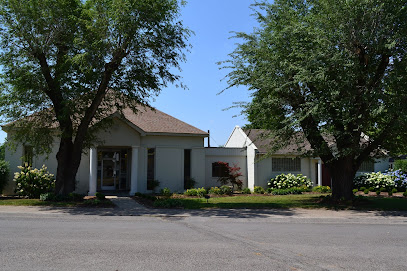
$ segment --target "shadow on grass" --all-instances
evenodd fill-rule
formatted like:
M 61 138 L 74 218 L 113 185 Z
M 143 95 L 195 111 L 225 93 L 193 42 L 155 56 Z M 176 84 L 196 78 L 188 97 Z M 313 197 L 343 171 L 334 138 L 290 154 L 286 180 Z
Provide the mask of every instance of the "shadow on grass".
M 296 201 L 274 202 L 263 203 L 227 202 L 206 203 L 205 199 L 197 200 L 184 199 L 185 205 L 185 209 L 166 209 L 148 208 L 137 203 L 132 199 L 128 198 L 125 206 L 119 204 L 121 199 L 111 201 L 119 206 L 111 208 L 67 207 L 62 208 L 57 206 L 36 206 L 38 211 L 48 211 L 58 213 L 64 213 L 72 215 L 125 216 L 157 216 L 164 217 L 171 216 L 175 217 L 190 216 L 213 217 L 238 218 L 258 218 L 274 216 L 293 217 L 302 212 L 295 208 L 316 209 L 321 209 L 337 211 L 348 210 L 363 214 L 370 214 L 374 216 L 390 217 L 392 216 L 407 217 L 407 199 L 379 198 L 369 198 L 364 200 L 359 206 L 337 205 L 321 202 L 319 197 L 305 198 Z

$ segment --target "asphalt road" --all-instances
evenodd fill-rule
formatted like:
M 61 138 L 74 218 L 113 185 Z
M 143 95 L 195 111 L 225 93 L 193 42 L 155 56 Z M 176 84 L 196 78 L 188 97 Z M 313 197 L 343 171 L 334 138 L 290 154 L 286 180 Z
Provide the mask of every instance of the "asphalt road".
M 245 210 L 230 212 L 226 211 L 212 212 L 176 213 L 145 214 L 138 216 L 117 216 L 110 212 L 82 212 L 14 211 L 10 208 L 4 213 L 0 207 L 0 270 L 407 270 L 407 213 L 395 215 L 365 214 L 361 215 L 348 213 L 330 215 L 325 212 L 322 216 L 314 211 L 309 214 L 290 212 L 274 212 Z

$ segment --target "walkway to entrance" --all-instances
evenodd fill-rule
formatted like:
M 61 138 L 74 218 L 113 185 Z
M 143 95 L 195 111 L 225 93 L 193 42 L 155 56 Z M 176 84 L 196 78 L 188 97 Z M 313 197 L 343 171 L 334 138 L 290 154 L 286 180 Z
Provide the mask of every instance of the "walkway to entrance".
M 122 196 L 106 196 L 106 198 L 107 198 L 113 202 L 120 210 L 119 212 L 120 214 L 120 211 L 124 211 L 128 214 L 136 214 L 145 213 L 148 209 L 142 205 L 138 203 L 133 199 L 127 196 L 128 197 Z

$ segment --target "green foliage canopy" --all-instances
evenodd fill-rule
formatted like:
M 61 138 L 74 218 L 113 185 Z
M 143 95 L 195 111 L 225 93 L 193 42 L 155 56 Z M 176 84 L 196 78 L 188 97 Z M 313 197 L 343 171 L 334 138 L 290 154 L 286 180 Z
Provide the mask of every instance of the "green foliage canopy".
M 20 133 L 15 134 L 17 140 L 31 143 L 39 154 L 50 150 L 46 147 L 53 143 L 49 132 L 56 133 L 48 128 L 55 128 L 55 122 L 58 122 L 60 136 L 70 136 L 106 117 L 105 110 L 113 107 L 120 111 L 126 106 L 136 110 L 137 103 L 148 104 L 150 96 L 155 95 L 169 83 L 177 82 L 180 78 L 172 68 L 179 68 L 179 63 L 185 59 L 184 49 L 188 47 L 186 40 L 191 33 L 177 20 L 180 9 L 179 2 L 175 0 L 158 1 L 154 0 L 137 1 L 133 0 L 29 0 L 25 1 L 11 0 L 0 0 L 0 28 L 1 50 L 0 57 L 2 90 L 0 100 L 0 109 L 3 119 L 3 123 L 19 119 L 34 114 L 35 118 L 30 118 L 25 123 L 23 119 L 18 123 Z
M 406 58 L 407 48 L 407 7 L 403 1 L 341 1 L 322 0 L 318 1 L 277 1 L 273 4 L 261 3 L 255 5 L 261 9 L 256 14 L 261 26 L 251 34 L 237 33 L 236 37 L 245 39 L 230 56 L 229 67 L 233 69 L 229 76 L 230 85 L 248 85 L 253 92 L 253 100 L 245 110 L 253 127 L 268 128 L 281 135 L 287 134 L 291 135 L 297 131 L 302 130 L 311 143 L 326 141 L 320 137 L 324 132 L 333 136 L 337 147 L 334 152 L 325 145 L 312 144 L 316 155 L 324 155 L 329 153 L 333 158 L 355 152 L 361 153 L 366 148 L 368 153 L 381 145 L 393 150 L 405 136 L 407 90 Z M 353 149 L 355 144 L 359 144 L 362 133 L 370 139 L 361 148 Z
M 293 138 L 302 135 L 310 142 L 313 151 L 307 154 L 321 158 L 335 176 L 334 168 L 344 171 L 345 167 L 349 169 L 349 175 L 354 174 L 362 162 L 380 148 L 396 152 L 405 152 L 407 135 L 407 43 L 407 5 L 405 1 L 392 0 L 275 0 L 273 4 L 263 1 L 257 3 L 253 6 L 259 25 L 251 34 L 243 33 L 236 33 L 235 37 L 244 40 L 230 55 L 230 59 L 224 63 L 224 67 L 233 69 L 228 76 L 229 86 L 242 85 L 248 86 L 252 92 L 253 100 L 244 108 L 250 123 L 249 128 L 262 128 L 272 130 L 271 136 L 275 139 L 275 148 L 279 148 Z M 351 179 L 348 175 L 346 183 L 350 184 Z

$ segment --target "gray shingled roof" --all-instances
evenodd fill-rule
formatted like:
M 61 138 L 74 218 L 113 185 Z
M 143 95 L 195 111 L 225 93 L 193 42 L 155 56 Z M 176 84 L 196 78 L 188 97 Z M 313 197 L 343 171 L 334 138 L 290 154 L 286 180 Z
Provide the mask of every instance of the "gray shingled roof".
M 269 137 L 269 131 L 262 129 L 249 129 L 244 131 L 249 138 L 257 148 L 259 153 L 264 154 L 269 152 L 273 139 Z M 297 144 L 294 139 L 286 146 L 273 153 L 275 154 L 288 155 L 297 155 L 302 153 L 297 149 L 301 148 L 303 152 L 304 151 L 311 151 L 311 146 L 310 144 L 305 138 L 301 143 Z
M 161 111 L 152 108 L 148 106 L 137 105 L 138 111 L 136 115 L 130 108 L 123 109 L 123 117 L 132 124 L 136 126 L 147 134 L 171 134 L 194 135 L 207 137 L 210 134 L 184 122 Z M 119 116 L 118 112 L 115 112 L 115 109 L 107 109 L 103 114 L 107 117 L 114 115 Z M 58 127 L 58 123 L 53 121 L 53 114 L 51 114 L 49 119 L 51 121 L 48 126 L 50 128 L 54 128 Z M 38 113 L 31 115 L 24 118 L 29 121 L 35 118 Z M 18 120 L 2 126 L 4 128 L 10 127 L 10 125 L 18 122 Z M 48 112 L 44 110 L 40 113 Z
M 124 117 L 133 124 L 140 128 L 142 130 L 147 133 L 159 133 L 180 134 L 184 134 L 199 135 L 208 136 L 208 133 L 201 130 L 180 120 L 165 113 L 156 109 L 154 111 L 152 108 L 145 106 L 147 107 L 140 107 L 138 113 L 136 114 L 130 109 L 125 109 L 123 112 Z

